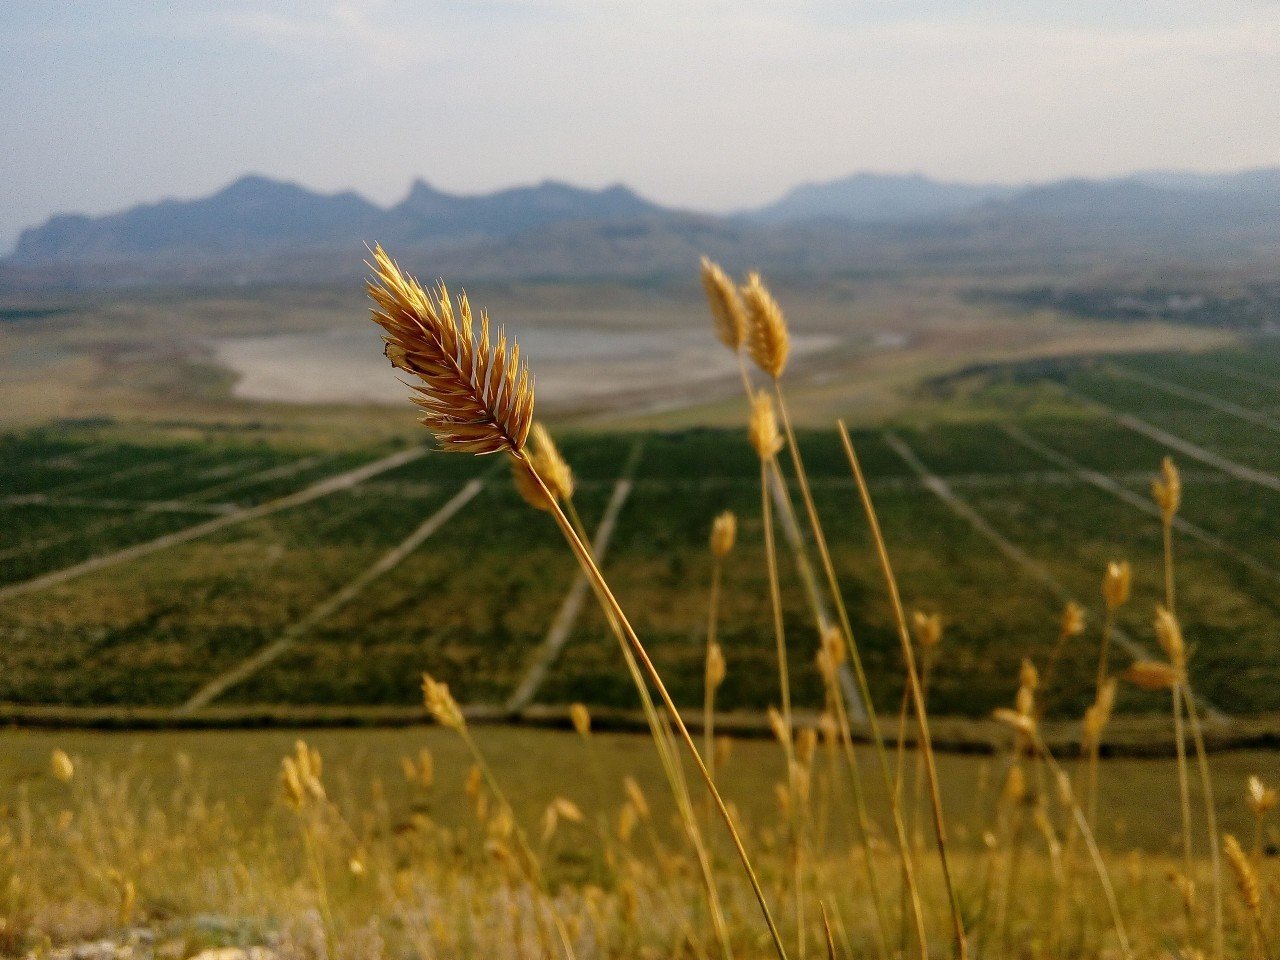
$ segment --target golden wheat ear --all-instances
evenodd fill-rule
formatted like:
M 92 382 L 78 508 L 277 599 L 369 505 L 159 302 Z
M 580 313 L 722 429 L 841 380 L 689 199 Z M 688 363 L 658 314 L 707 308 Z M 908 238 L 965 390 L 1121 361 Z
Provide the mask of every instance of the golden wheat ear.
M 424 411 L 421 422 L 433 432 L 444 450 L 484 454 L 504 451 L 521 454 L 533 420 L 534 389 L 526 363 L 521 363 L 519 347 L 499 329 L 496 344 L 490 342 L 488 316 L 481 311 L 479 331 L 475 331 L 472 311 L 465 294 L 458 298 L 456 308 L 442 280 L 435 291 L 428 291 L 401 269 L 379 245 L 373 249 L 372 276 L 365 286 L 373 302 L 372 319 L 384 329 L 385 353 L 394 366 L 421 379 L 412 401 Z

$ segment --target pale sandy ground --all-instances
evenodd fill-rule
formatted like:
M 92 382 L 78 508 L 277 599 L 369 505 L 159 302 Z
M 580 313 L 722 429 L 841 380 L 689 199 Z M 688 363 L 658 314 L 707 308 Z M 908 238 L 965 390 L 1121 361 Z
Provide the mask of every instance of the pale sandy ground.
M 519 332 L 521 350 L 535 361 L 537 400 L 555 407 L 580 406 L 626 394 L 683 394 L 689 384 L 736 377 L 737 362 L 704 328 L 671 331 L 590 329 L 536 325 Z M 303 403 L 353 403 L 404 404 L 408 391 L 382 355 L 377 331 L 363 328 L 219 339 L 209 343 L 215 361 L 238 375 L 232 393 L 241 399 Z M 839 337 L 827 334 L 795 337 L 791 352 L 797 357 L 819 354 L 839 344 Z

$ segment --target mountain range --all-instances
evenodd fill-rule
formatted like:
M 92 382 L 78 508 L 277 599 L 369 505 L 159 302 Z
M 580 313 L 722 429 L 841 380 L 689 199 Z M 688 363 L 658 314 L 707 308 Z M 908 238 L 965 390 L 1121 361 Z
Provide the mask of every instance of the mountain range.
M 690 260 L 703 250 L 732 261 L 799 273 L 998 258 L 1011 266 L 1062 256 L 1201 258 L 1274 256 L 1280 249 L 1280 167 L 1226 175 L 1156 172 L 1106 180 L 1075 179 L 1022 187 L 947 183 L 920 176 L 861 173 L 837 181 L 800 185 L 769 206 L 722 216 L 664 208 L 620 184 L 596 191 L 551 181 L 479 195 L 448 194 L 418 179 L 401 202 L 384 209 L 353 192 L 323 194 L 258 175 L 245 176 L 208 197 L 146 204 L 106 216 L 60 215 L 22 233 L 9 257 L 0 262 L 0 285 L 112 286 L 133 284 L 343 280 L 359 274 L 364 242 L 375 239 L 401 252 L 431 256 L 433 271 L 502 278 L 610 276 L 638 277 L 688 271 Z

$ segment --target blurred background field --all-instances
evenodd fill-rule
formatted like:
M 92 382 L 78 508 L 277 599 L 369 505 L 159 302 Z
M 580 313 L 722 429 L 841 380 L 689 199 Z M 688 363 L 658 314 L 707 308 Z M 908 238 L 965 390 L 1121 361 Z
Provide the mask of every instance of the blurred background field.
M 0 700 L 15 704 L 181 707 L 207 685 L 286 636 L 285 648 L 217 694 L 216 705 L 410 706 L 418 702 L 417 675 L 424 667 L 449 683 L 465 704 L 501 709 L 533 664 L 576 576 L 551 522 L 519 501 L 503 465 L 431 452 L 304 503 L 241 519 L 236 512 L 271 504 L 336 475 L 418 449 L 413 435 L 367 439 L 337 429 L 320 445 L 309 426 L 102 419 L 12 430 L 3 440 L 5 543 L 0 556 L 0 625 L 9 639 L 0 655 Z M 909 393 L 896 415 L 853 432 L 910 606 L 941 613 L 947 634 L 932 681 L 931 705 L 939 714 L 978 717 L 1010 699 L 1021 657 L 1049 655 L 1062 602 L 1076 598 L 1098 619 L 1098 580 L 1106 561 L 1127 558 L 1135 565 L 1135 601 L 1122 612 L 1121 626 L 1141 646 L 1154 650 L 1148 612 L 1160 592 L 1160 527 L 1147 505 L 1149 481 L 1164 454 L 1172 454 L 1184 468 L 1186 531 L 1177 536 L 1184 620 L 1202 696 L 1233 716 L 1280 713 L 1273 631 L 1280 566 L 1273 501 L 1280 497 L 1280 351 L 1263 343 L 1184 356 L 1156 353 L 974 367 L 929 380 Z M 731 508 L 742 520 L 740 545 L 726 568 L 722 636 L 730 669 L 720 700 L 725 709 L 761 711 L 776 698 L 760 528 L 758 467 L 741 431 L 721 428 L 586 430 L 569 422 L 559 435 L 579 478 L 583 522 L 595 530 L 612 498 L 618 501 L 604 566 L 681 703 L 700 703 L 710 520 Z M 801 441 L 880 710 L 894 710 L 901 665 L 851 478 L 834 432 L 807 428 Z M 600 613 L 585 602 L 533 693 L 531 703 L 635 707 L 634 695 Z M 784 593 L 799 705 L 820 707 L 815 628 L 788 558 Z M 1050 709 L 1074 717 L 1086 704 L 1093 644 L 1069 650 Z M 450 503 L 427 539 L 331 612 L 322 607 Z M 82 574 L 76 565 L 219 518 L 225 528 Z M 1160 710 L 1160 698 L 1129 691 L 1120 704 L 1126 713 Z

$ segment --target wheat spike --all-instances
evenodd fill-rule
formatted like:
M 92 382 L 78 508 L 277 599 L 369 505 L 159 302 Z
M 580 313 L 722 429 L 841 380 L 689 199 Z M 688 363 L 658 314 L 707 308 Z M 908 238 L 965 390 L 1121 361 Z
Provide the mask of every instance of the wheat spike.
M 520 361 L 519 347 L 499 329 L 496 343 L 491 343 L 488 316 L 481 311 L 479 332 L 475 331 L 471 307 L 465 295 L 458 299 L 456 308 L 442 280 L 435 291 L 427 292 L 415 279 L 403 273 L 379 245 L 374 250 L 373 276 L 365 286 L 374 304 L 372 319 L 384 328 L 385 354 L 394 366 L 421 379 L 412 401 L 423 410 L 422 423 L 435 434 L 443 449 L 478 454 L 506 451 L 521 453 L 532 422 L 534 392 L 527 365 Z
M 748 428 L 749 440 L 762 461 L 768 461 L 781 450 L 784 442 L 778 426 L 772 400 L 767 393 L 761 391 L 751 396 L 751 412 Z
M 543 480 L 552 496 L 558 500 L 565 501 L 572 499 L 575 488 L 575 478 L 571 468 L 560 452 L 546 427 L 540 422 L 534 422 L 531 427 L 534 454 L 533 461 L 534 467 Z
M 752 358 L 761 369 L 775 379 L 780 377 L 785 367 L 789 353 L 790 339 L 785 319 L 781 309 L 756 272 L 748 275 L 747 282 L 743 289 L 743 299 L 746 305 L 750 326 L 747 343 Z
M 1142 689 L 1154 691 L 1171 689 L 1181 683 L 1183 674 L 1171 665 L 1163 662 L 1146 660 L 1134 662 L 1122 675 L 1124 679 Z
M 1102 589 L 1102 594 L 1107 608 L 1113 611 L 1123 605 L 1129 598 L 1131 590 L 1131 567 L 1128 561 L 1109 562 L 1104 575 Z
M 1274 788 L 1266 786 L 1258 776 L 1252 774 L 1247 781 L 1246 803 L 1255 816 L 1261 817 L 1274 808 L 1280 803 L 1280 796 Z
M 1231 834 L 1225 834 L 1223 840 L 1223 848 L 1229 863 L 1236 878 L 1241 898 L 1256 919 L 1261 916 L 1261 890 L 1259 880 L 1251 862 L 1244 852 L 1235 836 Z
M 1152 480 L 1152 495 L 1161 511 L 1164 522 L 1169 523 L 1180 507 L 1182 488 L 1179 473 L 1171 457 L 1167 456 L 1162 461 L 1160 476 Z
M 916 609 L 912 614 L 912 628 L 917 644 L 923 649 L 930 649 L 937 646 L 942 639 L 943 631 L 941 616 L 937 613 L 929 614 Z
M 718 264 L 703 256 L 701 260 L 701 277 L 715 325 L 716 337 L 734 353 L 741 348 L 747 332 L 747 319 L 741 299 L 734 284 Z
M 1154 624 L 1159 644 L 1169 658 L 1171 665 L 1180 671 L 1184 671 L 1186 666 L 1186 650 L 1182 632 L 1176 617 L 1167 609 L 1163 606 L 1157 606 Z
M 730 511 L 726 510 L 714 518 L 710 542 L 711 552 L 716 559 L 722 560 L 728 556 L 733 549 L 736 538 L 736 516 Z
M 1070 600 L 1064 607 L 1060 621 L 1060 637 L 1064 639 L 1078 635 L 1084 631 L 1085 627 L 1084 610 L 1079 604 Z
M 582 703 L 576 702 L 570 705 L 570 715 L 573 727 L 579 735 L 585 737 L 589 735 L 591 731 L 591 716 L 587 707 Z

